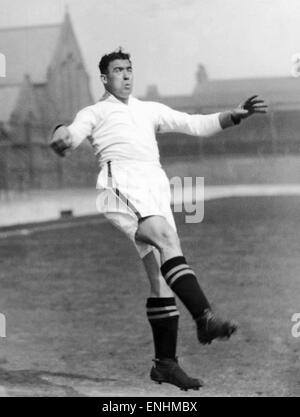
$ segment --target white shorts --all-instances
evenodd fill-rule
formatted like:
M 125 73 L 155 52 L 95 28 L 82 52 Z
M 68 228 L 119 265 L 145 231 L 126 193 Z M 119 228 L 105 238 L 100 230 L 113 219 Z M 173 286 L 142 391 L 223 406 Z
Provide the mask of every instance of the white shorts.
M 164 217 L 176 232 L 176 226 L 170 205 L 171 201 L 171 194 L 169 181 L 163 169 L 158 165 L 154 165 L 149 163 L 121 161 L 110 161 L 102 168 L 98 177 L 97 184 L 98 195 L 97 198 L 97 208 L 109 221 L 126 234 L 135 246 L 141 258 L 153 250 L 154 246 L 134 240 L 138 225 L 139 220 L 147 216 L 158 215 Z

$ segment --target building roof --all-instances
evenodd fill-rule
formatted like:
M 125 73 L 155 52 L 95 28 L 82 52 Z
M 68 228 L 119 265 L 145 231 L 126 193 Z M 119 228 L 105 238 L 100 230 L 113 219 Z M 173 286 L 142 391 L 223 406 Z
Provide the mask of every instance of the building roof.
M 6 57 L 6 78 L 0 78 L 0 85 L 4 85 L 21 84 L 25 74 L 29 74 L 33 83 L 38 83 L 45 82 L 47 70 L 56 47 L 61 30 L 63 24 L 50 25 L 8 28 L 0 29 L 0 50 Z
M 235 106 L 244 99 L 252 95 L 257 94 L 263 98 L 274 108 L 282 110 L 300 109 L 300 79 L 289 77 L 273 77 L 269 78 L 238 79 L 220 80 L 209 80 L 198 87 L 198 94 L 175 96 L 158 96 L 154 98 L 149 96 L 143 97 L 147 100 L 151 100 L 160 101 L 172 107 L 188 111 L 205 109 L 209 110 L 214 109 L 227 109 Z
M 234 80 L 217 80 L 209 82 L 205 86 L 203 92 L 200 96 L 203 101 L 207 100 L 213 103 L 218 102 L 221 104 L 233 104 L 232 100 L 239 102 L 245 97 L 257 94 L 261 96 L 274 105 L 281 103 L 300 102 L 300 79 L 289 77 L 272 77 L 270 78 L 236 79 Z
M 21 87 L 19 86 L 0 86 L 0 120 L 3 122 L 8 122 L 10 118 L 11 114 L 15 107 L 18 99 Z
M 60 71 L 59 64 L 70 49 L 73 51 L 79 63 L 83 62 L 81 52 L 76 39 L 68 11 L 67 11 L 63 22 L 59 24 L 22 27 L 0 28 L 0 51 L 5 56 L 6 64 L 6 77 L 0 77 L 0 121 L 13 123 L 31 118 L 35 123 L 45 127 L 51 125 L 59 118 L 58 107 L 59 98 L 55 98 L 49 89 L 49 75 Z

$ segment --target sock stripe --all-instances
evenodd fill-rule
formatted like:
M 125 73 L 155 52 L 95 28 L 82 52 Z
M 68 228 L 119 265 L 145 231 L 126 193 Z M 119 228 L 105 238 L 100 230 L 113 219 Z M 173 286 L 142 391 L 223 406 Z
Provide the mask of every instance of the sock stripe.
M 168 318 L 170 317 L 179 316 L 179 312 L 177 309 L 176 311 L 163 313 L 164 314 L 157 314 L 149 316 L 148 314 L 148 320 L 151 321 L 155 320 Z
M 186 260 L 184 256 L 177 256 L 166 261 L 161 267 L 161 271 L 163 276 L 164 276 L 172 269 L 177 266 L 182 265 L 186 265 Z
M 168 280 L 170 281 L 167 281 L 168 285 L 172 288 L 172 287 L 177 279 L 183 276 L 189 275 L 187 276 L 194 275 L 192 276 L 196 278 L 195 275 L 192 270 L 188 271 L 188 273 L 186 269 L 184 270 L 179 272 L 173 277 Z
M 185 274 L 196 276 L 195 275 L 193 271 L 190 267 L 185 267 L 183 268 L 182 268 L 172 274 L 167 278 L 166 279 L 167 284 L 170 285 L 171 285 L 170 283 L 174 281 L 176 278 Z
M 172 268 L 164 275 L 165 279 L 168 279 L 172 275 L 178 271 L 184 268 L 190 268 L 189 265 L 185 264 L 182 264 Z
M 169 312 L 174 312 L 178 311 L 176 307 L 175 306 L 172 310 L 164 311 L 163 310 L 159 311 L 151 312 L 147 312 L 147 316 L 150 317 L 156 316 L 161 314 L 165 314 Z
M 170 297 L 166 298 L 149 298 L 147 301 L 146 308 L 147 312 L 147 316 L 149 320 L 163 319 L 175 316 L 179 316 L 179 311 L 177 310 L 175 298 L 173 297 Z
M 158 312 L 168 311 L 176 309 L 175 303 L 174 305 L 169 306 L 153 307 L 147 307 L 147 313 L 156 312 L 160 311 Z

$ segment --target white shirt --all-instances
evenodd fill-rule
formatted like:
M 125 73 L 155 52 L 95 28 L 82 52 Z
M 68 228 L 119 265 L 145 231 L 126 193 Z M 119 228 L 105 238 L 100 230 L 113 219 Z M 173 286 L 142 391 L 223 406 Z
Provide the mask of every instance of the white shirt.
M 108 161 L 120 160 L 149 162 L 160 166 L 158 148 L 155 133 L 176 132 L 197 136 L 210 136 L 222 130 L 219 120 L 219 113 L 207 115 L 192 115 L 174 110 L 161 103 L 142 101 L 131 96 L 129 98 L 128 104 L 125 104 L 107 92 L 100 101 L 81 110 L 77 114 L 72 124 L 67 127 L 71 133 L 72 149 L 76 148 L 86 138 L 91 142 L 101 167 Z

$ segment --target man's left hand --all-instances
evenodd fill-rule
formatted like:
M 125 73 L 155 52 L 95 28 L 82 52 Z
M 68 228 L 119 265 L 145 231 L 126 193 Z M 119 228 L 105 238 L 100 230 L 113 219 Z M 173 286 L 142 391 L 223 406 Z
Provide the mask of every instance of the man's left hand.
M 241 103 L 240 103 L 238 107 L 232 111 L 232 118 L 235 123 L 239 123 L 242 119 L 248 118 L 250 116 L 254 114 L 263 114 L 267 113 L 268 107 L 264 100 L 257 97 L 259 96 L 255 95 L 249 98 Z

